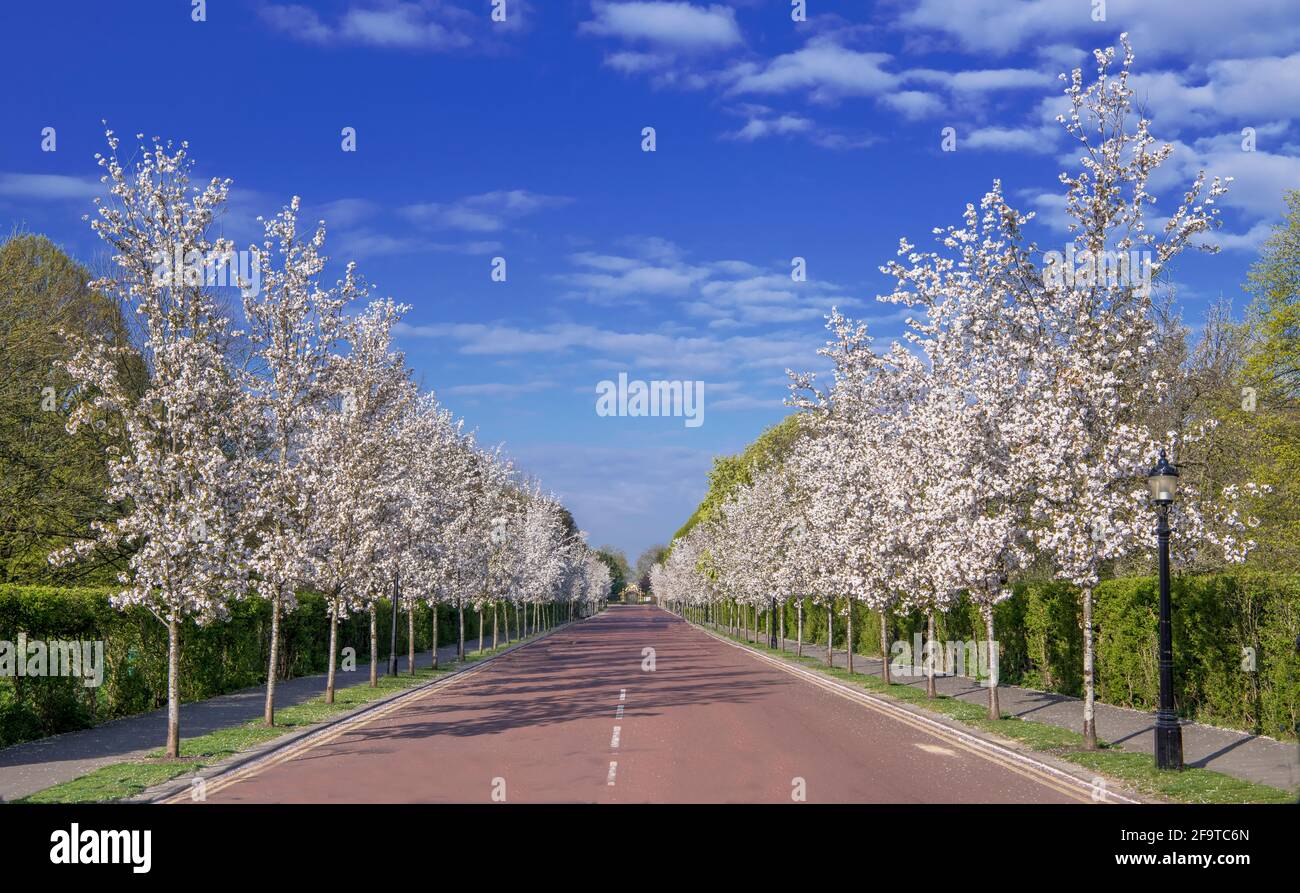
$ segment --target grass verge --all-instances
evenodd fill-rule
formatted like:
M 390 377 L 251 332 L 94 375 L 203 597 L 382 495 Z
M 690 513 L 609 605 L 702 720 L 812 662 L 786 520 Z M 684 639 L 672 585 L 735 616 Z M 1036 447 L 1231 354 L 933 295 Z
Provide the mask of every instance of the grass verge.
M 334 704 L 327 704 L 323 694 L 302 703 L 277 709 L 275 727 L 267 728 L 258 720 L 191 738 L 182 738 L 180 759 L 166 760 L 161 749 L 140 759 L 103 766 L 85 775 L 54 785 L 13 802 L 20 803 L 83 803 L 119 800 L 135 796 L 153 786 L 197 771 L 214 763 L 271 740 L 322 722 L 371 702 L 430 681 L 460 667 L 476 662 L 508 647 L 502 644 L 499 648 L 467 653 L 464 663 L 445 664 L 437 669 L 419 667 L 414 675 L 380 676 L 374 689 L 364 683 L 337 689 Z
M 998 720 L 989 719 L 986 706 L 943 695 L 930 700 L 924 690 L 910 685 L 891 683 L 887 686 L 879 677 L 857 673 L 851 675 L 843 668 L 827 667 L 823 660 L 806 656 L 800 657 L 715 630 L 717 634 L 759 651 L 818 672 L 842 682 L 907 703 L 1012 741 L 1029 750 L 1050 755 L 1085 768 L 1141 794 L 1186 803 L 1294 803 L 1295 793 L 1201 768 L 1187 768 L 1177 772 L 1157 770 L 1150 755 L 1125 751 L 1102 741 L 1096 751 L 1085 750 L 1083 735 L 1070 730 L 1005 714 Z

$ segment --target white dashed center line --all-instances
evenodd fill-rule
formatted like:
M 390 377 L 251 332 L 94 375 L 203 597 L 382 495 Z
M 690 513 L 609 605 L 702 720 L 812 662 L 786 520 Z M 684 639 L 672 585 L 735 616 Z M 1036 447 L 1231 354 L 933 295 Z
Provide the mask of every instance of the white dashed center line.
M 621 727 L 619 726 L 614 726 L 610 745 L 612 749 L 617 749 L 619 746 Z
M 614 786 L 615 782 L 617 767 L 617 761 L 611 761 L 609 767 L 607 778 L 607 786 Z
M 624 701 L 626 698 L 626 689 L 621 689 L 619 699 L 620 701 Z
M 617 706 L 616 713 L 616 719 L 622 719 L 624 711 L 624 706 L 621 704 Z

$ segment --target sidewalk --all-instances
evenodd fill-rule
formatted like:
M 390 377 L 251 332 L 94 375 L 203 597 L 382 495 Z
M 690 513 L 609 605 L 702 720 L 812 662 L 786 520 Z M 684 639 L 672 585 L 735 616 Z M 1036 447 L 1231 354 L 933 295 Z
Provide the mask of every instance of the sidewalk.
M 1286 790 L 1295 790 L 1300 784 L 1300 745 L 1243 732 L 1183 721 L 1182 729 L 1185 764 Z M 999 706 L 1002 713 L 1082 733 L 1082 702 L 1079 698 L 1003 684 L 999 688 Z M 1098 738 L 1128 751 L 1153 754 L 1154 714 L 1097 702 L 1095 706 Z M 987 704 L 987 689 L 966 676 L 936 676 L 937 693 L 974 703 Z M 881 660 L 854 653 L 854 673 L 880 676 Z M 926 677 L 891 675 L 891 681 L 925 689 Z M 803 655 L 825 662 L 825 646 L 803 643 Z M 834 667 L 846 669 L 848 657 L 841 649 L 834 652 Z M 785 651 L 791 655 L 795 650 L 794 639 L 785 639 Z M 760 634 L 757 640 L 766 646 L 766 634 Z
M 85 774 L 105 765 L 136 759 L 163 747 L 166 739 L 166 708 L 122 718 L 82 730 L 69 732 L 0 749 L 0 802 L 10 801 Z M 261 685 L 232 693 L 181 705 L 181 738 L 190 738 L 262 718 L 266 688 Z M 276 693 L 277 709 L 295 705 L 325 693 L 326 673 L 278 681 Z M 354 671 L 336 674 L 337 690 L 369 682 L 369 663 L 359 663 Z M 439 647 L 439 666 L 448 666 L 456 660 L 456 644 Z M 432 656 L 428 653 L 416 653 L 416 668 L 429 667 Z M 466 656 L 475 653 L 477 641 L 466 641 Z M 399 657 L 399 673 L 408 668 L 405 655 Z M 386 658 L 379 666 L 380 676 L 387 672 Z M 484 645 L 490 649 L 490 635 Z

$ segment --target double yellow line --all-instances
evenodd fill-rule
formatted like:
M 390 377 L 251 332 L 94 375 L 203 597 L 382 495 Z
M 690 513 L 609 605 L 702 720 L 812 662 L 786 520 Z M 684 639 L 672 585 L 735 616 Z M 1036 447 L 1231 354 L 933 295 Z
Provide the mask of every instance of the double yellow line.
M 348 718 L 299 740 L 247 765 L 214 776 L 205 780 L 204 796 L 210 796 L 234 784 L 250 779 L 267 770 L 291 760 L 310 750 L 332 742 L 349 732 L 384 718 L 412 701 L 438 694 L 480 673 L 498 659 L 519 649 L 542 641 L 564 627 L 558 627 L 531 641 L 524 642 L 501 653 L 485 659 L 475 666 L 466 668 L 400 695 L 381 705 Z M 160 803 L 183 803 L 193 800 L 192 789 L 186 789 L 156 801 Z
M 717 635 L 711 631 L 697 626 L 704 633 L 825 690 L 839 695 L 1015 773 L 1082 802 L 1140 802 L 1103 788 L 1097 796 L 1097 788 L 1070 774 L 1046 765 L 1022 754 L 916 714 L 902 707 L 826 678 Z

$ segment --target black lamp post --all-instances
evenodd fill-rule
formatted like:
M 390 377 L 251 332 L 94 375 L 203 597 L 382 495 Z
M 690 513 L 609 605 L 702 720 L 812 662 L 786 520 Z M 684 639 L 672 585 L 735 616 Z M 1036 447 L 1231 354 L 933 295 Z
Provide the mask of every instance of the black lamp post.
M 1181 769 L 1183 764 L 1181 728 L 1174 707 L 1169 555 L 1170 530 L 1168 513 L 1177 491 L 1179 473 L 1176 467 L 1167 461 L 1166 452 L 1162 449 L 1157 463 L 1147 475 L 1152 502 L 1157 506 L 1158 520 L 1157 532 L 1159 555 L 1159 705 L 1155 726 L 1155 762 L 1158 769 Z

